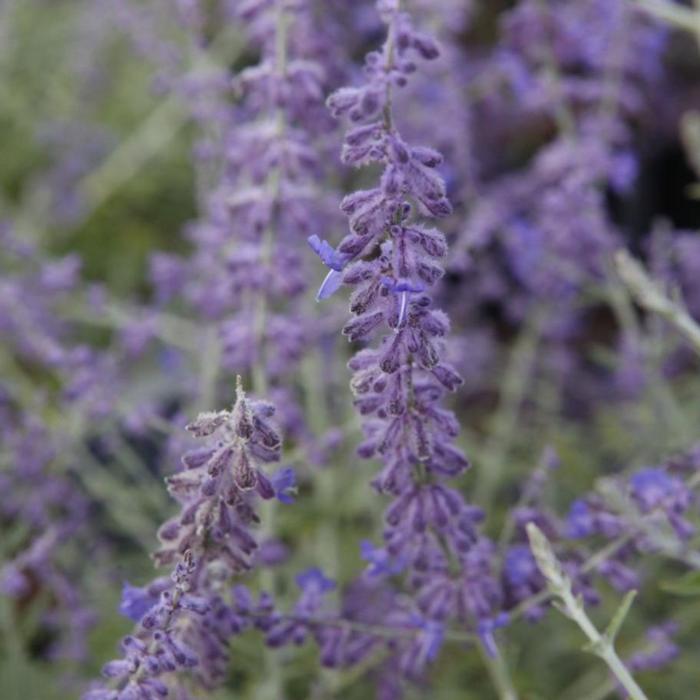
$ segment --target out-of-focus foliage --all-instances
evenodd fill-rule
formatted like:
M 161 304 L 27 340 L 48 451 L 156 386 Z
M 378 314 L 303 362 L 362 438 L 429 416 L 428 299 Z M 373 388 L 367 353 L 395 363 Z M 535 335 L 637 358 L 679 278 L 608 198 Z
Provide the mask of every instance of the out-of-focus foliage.
M 100 351 L 116 348 L 116 369 L 106 360 L 94 374 L 112 403 L 111 413 L 59 402 L 67 380 L 56 366 L 29 358 L 0 336 L 0 392 L 22 396 L 23 410 L 40 417 L 58 441 L 49 470 L 85 490 L 100 549 L 67 549 L 59 564 L 82 562 L 81 593 L 99 618 L 88 634 L 89 658 L 79 662 L 47 658 L 53 629 L 41 615 L 56 602 L 39 584 L 17 600 L 0 597 L 0 699 L 63 700 L 95 677 L 133 623 L 118 613 L 122 583 L 144 584 L 154 577 L 148 553 L 157 549 L 156 529 L 176 512 L 163 484 L 189 446 L 182 427 L 200 410 L 217 410 L 233 402 L 236 371 L 220 369 L 215 320 L 157 305 L 153 332 L 147 310 L 157 294 L 148 269 L 154 251 L 190 256 L 192 222 L 206 211 L 215 176 L 198 150 L 204 129 L 191 114 L 201 95 L 184 96 L 162 82 L 162 66 L 135 47 L 110 0 L 5 0 L 0 6 L 0 220 L 10 223 L 17 238 L 37 246 L 28 264 L 76 253 L 83 262 L 77 289 L 42 293 L 43 318 L 66 318 L 72 340 Z M 440 294 L 453 318 L 451 355 L 467 380 L 465 390 L 450 401 L 463 426 L 458 441 L 475 467 L 457 478 L 454 487 L 487 510 L 483 531 L 497 543 L 527 481 L 549 445 L 561 466 L 548 476 L 542 500 L 560 517 L 602 478 L 661 463 L 697 442 L 700 413 L 698 362 L 671 328 L 643 312 L 611 269 L 583 281 L 572 300 L 559 268 L 528 257 L 538 245 L 525 218 L 547 226 L 546 189 L 581 158 L 598 165 L 594 149 L 571 154 L 553 149 L 539 171 L 531 157 L 548 146 L 573 115 L 540 113 L 539 98 L 558 83 L 549 53 L 532 58 L 542 83 L 521 85 L 511 93 L 508 81 L 527 80 L 494 46 L 505 32 L 502 17 L 518 3 L 408 2 L 431 31 L 445 33 L 445 18 L 470 18 L 447 58 L 452 62 L 494 51 L 493 63 L 503 60 L 504 82 L 469 66 L 453 74 L 455 103 L 431 95 L 427 79 L 398 106 L 421 140 L 433 135 L 444 155 L 449 196 L 457 200 L 457 213 L 446 226 L 453 253 Z M 380 537 L 385 501 L 369 487 L 377 466 L 354 457 L 362 436 L 348 388 L 347 349 L 334 338 L 344 321 L 342 304 L 317 316 L 318 344 L 299 364 L 292 393 L 305 415 L 304 429 L 289 421 L 291 452 L 283 457 L 298 469 L 297 503 L 262 512 L 288 551 L 290 570 L 273 568 L 277 598 L 291 605 L 296 595 L 293 573 L 318 564 L 345 586 L 363 569 L 359 542 Z M 592 186 L 622 236 L 609 246 L 628 245 L 646 259 L 673 298 L 698 291 L 696 274 L 700 154 L 700 115 L 685 109 L 700 71 L 696 48 L 687 37 L 674 34 L 663 64 L 676 81 L 671 117 L 636 109 L 636 93 L 630 98 L 631 130 L 658 137 L 657 144 L 632 144 L 640 167 L 631 190 L 621 193 L 602 175 Z M 618 692 L 603 667 L 580 652 L 581 632 L 552 614 L 535 623 L 518 620 L 496 636 L 520 699 L 595 700 Z M 642 559 L 645 582 L 620 635 L 618 650 L 625 659 L 638 650 L 649 627 L 671 618 L 680 625 L 675 641 L 683 651 L 669 667 L 637 674 L 650 699 L 679 700 L 697 697 L 695 640 L 700 632 L 697 580 L 688 578 L 681 557 Z M 259 632 L 233 639 L 226 687 L 211 694 L 214 699 L 367 698 L 376 681 L 360 669 L 319 669 L 316 647 L 284 648 L 272 657 Z M 193 73 L 210 63 L 233 76 L 257 61 L 235 26 L 206 25 L 203 46 L 193 46 L 169 9 L 186 3 L 124 1 L 153 11 L 163 36 L 180 48 Z M 474 643 L 447 643 L 429 675 L 439 683 L 408 685 L 405 698 L 500 698 Z M 358 57 L 381 42 L 372 3 L 329 2 L 326 10 L 338 26 L 346 16 L 344 59 L 355 62 L 337 77 L 359 83 Z M 333 163 L 321 183 L 331 195 L 372 185 L 371 175 L 352 173 Z M 21 522 L 2 516 L 0 557 L 13 557 L 28 537 Z M 602 630 L 620 601 L 619 593 L 604 583 L 601 604 L 589 612 Z M 467 143 L 468 118 L 486 122 L 495 114 L 492 131 L 479 143 Z M 496 211 L 491 238 L 491 212 L 478 204 L 515 201 L 513 217 Z M 583 216 L 590 201 L 568 191 L 571 221 Z M 330 130 L 321 154 L 324 162 L 340 150 L 340 136 Z M 333 214 L 325 236 L 336 244 L 346 231 Z M 483 155 L 480 175 L 472 174 L 464 153 Z M 572 247 L 560 255 L 580 264 L 588 253 Z M 7 279 L 21 266 L 5 247 Z M 316 438 L 317 453 L 305 452 L 306 427 Z M 567 76 L 573 85 L 586 66 L 574 65 Z M 516 22 L 509 31 L 514 54 L 520 37 Z M 561 315 L 561 326 L 545 331 L 546 321 Z M 203 3 L 214 16 L 226 3 Z M 658 217 L 671 220 L 670 232 L 654 223 Z M 654 256 L 654 241 L 673 254 Z M 270 582 L 262 577 L 250 583 L 258 591 Z M 436 68 L 436 84 L 453 69 Z M 634 341 L 627 356 L 622 338 Z M 0 493 L 9 504 L 19 494 Z M 240 371 L 252 382 L 255 369 Z M 137 351 L 142 333 L 147 352 Z M 512 113 L 500 101 L 513 100 Z

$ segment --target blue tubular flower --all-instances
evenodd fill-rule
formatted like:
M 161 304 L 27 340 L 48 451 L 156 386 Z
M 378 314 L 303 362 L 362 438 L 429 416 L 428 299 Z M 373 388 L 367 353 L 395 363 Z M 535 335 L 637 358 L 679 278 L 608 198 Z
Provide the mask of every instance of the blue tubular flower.
M 300 589 L 305 593 L 320 594 L 333 590 L 336 585 L 334 581 L 326 577 L 320 569 L 316 568 L 311 568 L 299 574 L 298 574 L 295 580 Z
M 601 535 L 608 538 L 613 538 L 622 534 L 625 529 L 625 523 L 621 516 L 612 512 L 601 498 L 593 494 L 589 494 L 586 498 L 576 500 L 571 507 L 566 522 L 566 528 L 567 538 L 578 539 L 595 535 Z
M 369 541 L 363 541 L 361 544 L 361 555 L 364 561 L 368 562 L 368 566 L 365 572 L 371 577 L 375 577 L 398 574 L 404 569 L 405 563 L 403 559 L 391 557 L 385 548 L 380 548 L 376 547 Z
M 333 295 L 339 288 L 342 282 L 342 277 L 340 272 L 332 269 L 327 274 L 318 290 L 316 297 L 316 301 L 321 301 L 326 299 Z
M 569 538 L 576 539 L 590 536 L 595 530 L 590 510 L 588 504 L 583 499 L 577 499 L 571 506 L 566 522 L 567 526 L 567 534 Z
M 311 568 L 297 575 L 295 580 L 300 590 L 300 594 L 294 606 L 294 619 L 286 619 L 279 617 L 266 630 L 266 644 L 271 647 L 276 648 L 289 643 L 302 644 L 307 637 L 315 621 L 325 604 L 325 595 L 335 589 L 336 585 L 334 581 L 326 577 L 319 568 Z
M 307 239 L 309 245 L 325 265 L 335 271 L 342 271 L 342 270 L 348 258 L 337 251 L 325 240 L 314 234 Z
M 121 601 L 119 607 L 119 613 L 135 622 L 139 622 L 148 611 L 159 601 L 159 595 L 153 595 L 145 588 L 137 587 L 125 582 L 123 587 Z
M 421 632 L 419 636 L 421 646 L 422 656 L 428 661 L 434 660 L 439 652 L 444 640 L 444 625 L 433 620 L 424 620 L 420 622 Z
M 275 497 L 282 503 L 287 504 L 292 504 L 294 500 L 293 494 L 296 494 L 297 487 L 295 471 L 290 467 L 286 467 L 281 469 L 271 477 L 271 482 L 275 493 Z
M 660 670 L 678 657 L 680 650 L 673 638 L 678 632 L 678 625 L 673 622 L 668 622 L 662 625 L 650 628 L 645 635 L 649 646 L 634 653 L 626 662 L 629 668 L 634 672 L 649 670 Z
M 418 631 L 409 645 L 404 648 L 399 657 L 399 666 L 401 670 L 407 677 L 417 679 L 423 674 L 426 666 L 437 657 L 444 641 L 445 626 L 440 622 L 415 614 L 410 617 L 407 623 Z
M 322 283 L 315 300 L 320 301 L 329 298 L 340 287 L 342 280 L 341 272 L 349 260 L 349 256 L 340 253 L 335 249 L 325 240 L 321 239 L 318 235 L 314 234 L 307 239 L 309 245 L 322 261 L 330 270 Z
M 493 634 L 496 629 L 506 626 L 510 620 L 508 613 L 501 613 L 493 618 L 483 620 L 479 622 L 477 630 L 481 642 L 488 655 L 493 658 L 499 654 Z
M 326 577 L 320 569 L 316 568 L 311 568 L 297 575 L 295 580 L 301 592 L 295 607 L 296 614 L 302 616 L 312 616 L 323 606 L 326 594 L 336 588 L 336 582 Z
M 398 304 L 399 306 L 397 327 L 401 327 L 404 325 L 408 308 L 409 299 L 411 294 L 418 294 L 423 292 L 427 289 L 424 284 L 419 282 L 415 283 L 408 279 L 394 279 L 386 276 L 381 279 L 382 285 L 398 297 Z

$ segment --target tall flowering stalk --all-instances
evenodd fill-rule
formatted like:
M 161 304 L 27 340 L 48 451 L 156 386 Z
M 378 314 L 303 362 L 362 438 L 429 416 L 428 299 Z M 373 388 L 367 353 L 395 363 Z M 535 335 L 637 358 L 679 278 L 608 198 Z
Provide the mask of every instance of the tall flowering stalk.
M 122 641 L 124 658 L 107 664 L 102 673 L 117 686 L 91 689 L 84 696 L 86 700 L 148 700 L 165 697 L 187 698 L 186 685 L 177 680 L 176 672 L 190 671 L 199 686 L 210 689 L 217 686 L 225 677 L 228 666 L 228 645 L 230 637 L 240 631 L 240 625 L 228 599 L 232 577 L 251 569 L 257 544 L 251 528 L 260 521 L 256 511 L 258 498 L 271 499 L 276 495 L 275 481 L 263 471 L 263 465 L 280 460 L 281 439 L 270 422 L 275 408 L 269 403 L 248 400 L 239 381 L 233 410 L 202 414 L 187 428 L 196 438 L 208 438 L 207 445 L 183 455 L 183 470 L 168 479 L 169 490 L 182 507 L 179 514 L 164 524 L 158 532 L 162 545 L 155 555 L 157 564 L 170 566 L 173 572 L 170 578 L 158 579 L 143 589 L 128 586 L 123 595 L 122 612 L 139 623 L 135 632 Z
M 458 389 L 462 379 L 445 358 L 445 337 L 450 329 L 447 316 L 433 304 L 429 291 L 444 273 L 439 261 L 448 252 L 444 235 L 423 220 L 447 216 L 451 211 L 439 171 L 442 156 L 429 147 L 409 145 L 401 136 L 392 107 L 393 91 L 405 84 L 420 62 L 434 60 L 440 53 L 433 39 L 417 31 L 397 0 L 381 0 L 376 4 L 388 34 L 382 50 L 367 55 L 364 86 L 340 89 L 328 99 L 333 115 L 348 117 L 352 125 L 346 135 L 342 155 L 343 162 L 357 166 L 379 163 L 384 169 L 378 186 L 348 195 L 340 206 L 349 219 L 350 231 L 336 249 L 314 237 L 309 242 L 330 269 L 318 295 L 323 299 L 343 283 L 354 288 L 350 303 L 353 316 L 342 331 L 353 342 L 365 342 L 380 335 L 377 346 L 360 350 L 350 361 L 355 406 L 362 417 L 365 438 L 357 451 L 364 458 L 378 457 L 384 466 L 373 482 L 378 491 L 393 498 L 385 516 L 384 549 L 365 548 L 373 573 L 385 576 L 405 572 L 405 585 L 415 605 L 414 624 L 428 636 L 403 654 L 400 665 L 411 676 L 438 652 L 444 623 L 452 619 L 479 629 L 487 627 L 498 592 L 489 572 L 491 545 L 476 533 L 482 512 L 466 504 L 460 493 L 448 484 L 468 468 L 468 460 L 454 444 L 459 427 L 455 416 L 441 404 L 446 393 Z
M 324 72 L 305 44 L 308 9 L 305 4 L 276 1 L 242 3 L 233 10 L 234 18 L 245 28 L 252 50 L 259 52 L 259 62 L 242 70 L 233 81 L 236 102 L 226 119 L 219 149 L 220 179 L 206 198 L 206 215 L 189 232 L 196 246 L 194 257 L 186 263 L 184 294 L 202 316 L 216 321 L 220 329 L 223 368 L 252 373 L 258 391 L 264 391 L 267 384 L 285 385 L 284 379 L 293 375 L 309 341 L 308 324 L 299 303 L 307 287 L 300 244 L 309 235 L 320 230 L 327 219 L 323 212 L 324 198 L 317 185 L 323 171 L 314 141 L 328 128 L 323 109 Z

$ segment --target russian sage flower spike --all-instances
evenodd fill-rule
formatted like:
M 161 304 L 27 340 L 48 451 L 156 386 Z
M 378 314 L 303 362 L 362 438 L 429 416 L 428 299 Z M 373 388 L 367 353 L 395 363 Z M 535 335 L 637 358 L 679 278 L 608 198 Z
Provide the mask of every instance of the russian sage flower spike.
M 169 491 L 181 505 L 180 513 L 160 527 L 161 546 L 154 557 L 158 565 L 170 565 L 174 569 L 170 581 L 161 578 L 144 588 L 126 586 L 120 609 L 125 615 L 139 621 L 135 632 L 122 642 L 124 658 L 106 665 L 102 673 L 115 684 L 116 688 L 96 687 L 84 696 L 85 700 L 154 699 L 169 696 L 169 688 L 179 687 L 175 671 L 189 670 L 199 685 L 205 688 L 215 688 L 226 676 L 228 665 L 228 643 L 231 636 L 240 632 L 245 625 L 236 611 L 236 600 L 227 601 L 227 587 L 234 577 L 251 569 L 258 546 L 252 528 L 259 520 L 256 510 L 257 498 L 290 501 L 289 491 L 294 485 L 294 475 L 288 467 L 270 478 L 263 467 L 280 459 L 281 439 L 271 421 L 275 411 L 271 404 L 248 399 L 238 378 L 236 402 L 232 409 L 201 414 L 186 427 L 196 437 L 206 441 L 202 447 L 188 452 L 182 458 L 182 470 L 167 479 Z
M 206 211 L 190 232 L 196 250 L 186 267 L 183 291 L 195 311 L 218 322 L 224 367 L 238 372 L 258 370 L 268 383 L 283 390 L 298 372 L 298 363 L 314 341 L 316 330 L 301 305 L 308 281 L 303 243 L 310 234 L 317 235 L 338 217 L 319 185 L 324 179 L 323 138 L 334 125 L 324 108 L 323 95 L 328 77 L 318 58 L 325 50 L 307 38 L 313 31 L 311 2 L 231 2 L 231 18 L 244 32 L 252 53 L 260 55 L 259 63 L 244 67 L 228 84 L 221 101 L 227 104 L 220 124 L 206 132 L 222 134 L 214 152 L 222 159 L 217 184 L 208 195 Z
M 82 700 L 121 700 L 130 699 L 156 700 L 169 696 L 168 674 L 180 670 L 191 669 L 199 664 L 197 653 L 182 640 L 182 625 L 190 615 L 203 616 L 209 609 L 208 601 L 190 593 L 198 565 L 189 549 L 175 567 L 171 580 L 156 602 L 144 613 L 135 634 L 125 637 L 122 641 L 123 658 L 107 663 L 102 670 L 103 676 L 116 684 L 116 688 L 95 688 L 84 695 Z
M 385 515 L 384 548 L 362 545 L 371 577 L 388 583 L 388 575 L 404 572 L 412 605 L 385 605 L 386 624 L 396 615 L 419 619 L 419 633 L 412 641 L 394 646 L 393 662 L 408 677 L 416 677 L 436 654 L 442 640 L 442 626 L 451 618 L 479 630 L 479 621 L 491 620 L 499 594 L 490 569 L 493 546 L 477 532 L 482 513 L 465 503 L 460 493 L 447 483 L 468 468 L 469 461 L 453 443 L 459 429 L 455 416 L 441 405 L 444 394 L 457 389 L 463 381 L 445 357 L 445 337 L 449 330 L 449 318 L 435 306 L 429 292 L 444 272 L 439 260 L 447 254 L 446 237 L 438 230 L 424 224 L 422 218 L 440 218 L 452 212 L 438 168 L 443 157 L 429 147 L 412 145 L 403 138 L 394 120 L 391 97 L 395 88 L 404 86 L 420 60 L 434 60 L 440 53 L 435 41 L 416 30 L 396 1 L 382 0 L 376 4 L 388 33 L 382 50 L 369 53 L 365 64 L 366 83 L 359 87 L 343 88 L 329 97 L 329 109 L 337 117 L 347 116 L 351 123 L 343 145 L 342 161 L 357 167 L 377 162 L 384 170 L 377 186 L 347 195 L 340 206 L 349 220 L 350 231 L 334 251 L 326 242 L 312 237 L 308 243 L 331 270 L 318 296 L 324 298 L 339 280 L 353 289 L 349 304 L 353 317 L 342 330 L 349 340 L 367 343 L 378 336 L 378 345 L 360 350 L 350 361 L 355 406 L 363 419 L 364 440 L 357 450 L 362 458 L 379 458 L 384 466 L 373 482 L 377 490 L 393 497 Z M 481 626 L 492 647 L 491 631 L 501 622 Z
M 251 498 L 254 493 L 265 500 L 275 497 L 275 489 L 262 468 L 263 464 L 280 461 L 281 439 L 269 420 L 274 414 L 274 406 L 265 402 L 249 400 L 243 391 L 239 377 L 236 402 L 232 410 L 201 414 L 186 428 L 196 437 L 210 439 L 205 447 L 186 453 L 182 459 L 184 469 L 167 479 L 169 492 L 183 505 L 180 514 L 162 526 L 159 533 L 162 545 L 155 557 L 158 564 L 173 564 L 185 550 L 214 549 L 218 558 L 226 563 L 230 571 L 237 572 L 249 569 L 251 556 L 256 548 L 255 540 L 247 531 L 249 525 L 258 521 Z

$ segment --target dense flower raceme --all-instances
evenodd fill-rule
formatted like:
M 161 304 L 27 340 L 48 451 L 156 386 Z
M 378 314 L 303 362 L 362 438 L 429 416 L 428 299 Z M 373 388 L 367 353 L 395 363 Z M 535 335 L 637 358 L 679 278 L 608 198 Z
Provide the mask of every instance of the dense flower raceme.
M 519 104 L 525 111 L 548 112 L 553 116 L 558 107 L 557 100 L 562 100 L 578 111 L 597 106 L 606 98 L 619 102 L 624 116 L 640 111 L 649 96 L 645 90 L 662 76 L 663 64 L 659 59 L 668 35 L 666 27 L 652 21 L 623 2 L 598 0 L 570 1 L 559 3 L 539 3 L 533 0 L 522 0 L 502 18 L 503 41 L 493 67 L 501 72 L 520 99 Z M 548 66 L 558 71 L 560 82 L 558 86 L 551 85 L 552 76 L 546 72 Z M 606 81 L 614 70 L 619 77 L 619 82 Z
M 202 414 L 187 427 L 196 438 L 209 438 L 204 446 L 183 455 L 184 470 L 168 478 L 169 491 L 181 505 L 180 513 L 161 527 L 159 534 L 162 545 L 155 555 L 156 563 L 173 569 L 171 578 L 158 579 L 143 589 L 126 586 L 121 611 L 138 622 L 137 630 L 123 641 L 124 659 L 106 664 L 103 675 L 115 682 L 116 688 L 95 688 L 84 695 L 91 700 L 125 700 L 129 698 L 146 698 L 185 697 L 184 687 L 177 682 L 176 671 L 189 671 L 203 688 L 215 688 L 226 675 L 228 660 L 227 647 L 230 637 L 240 631 L 241 624 L 226 596 L 230 579 L 253 568 L 258 547 L 251 529 L 259 520 L 255 509 L 258 498 L 287 500 L 290 479 L 286 468 L 270 478 L 263 470 L 262 466 L 280 460 L 281 439 L 270 421 L 275 412 L 271 404 L 246 398 L 239 381 L 236 402 L 232 410 Z
M 222 158 L 219 181 L 207 196 L 205 216 L 191 227 L 189 234 L 196 250 L 180 275 L 184 295 L 201 315 L 221 321 L 225 366 L 240 370 L 250 367 L 268 337 L 289 350 L 265 368 L 272 375 L 284 373 L 288 363 L 299 357 L 304 343 L 294 318 L 296 310 L 283 302 L 300 298 L 306 286 L 298 243 L 322 226 L 327 217 L 323 211 L 324 199 L 317 182 L 323 171 L 319 161 L 316 137 L 329 129 L 323 110 L 324 71 L 302 43 L 309 10 L 305 3 L 259 2 L 241 4 L 237 11 L 237 22 L 247 30 L 250 49 L 260 54 L 259 63 L 242 69 L 226 92 L 237 100 L 229 111 L 218 148 Z M 174 261 L 162 257 L 153 264 L 157 282 L 171 283 L 178 272 Z M 267 300 L 268 312 L 264 319 L 259 319 L 259 299 Z M 283 275 L 277 273 L 282 267 L 288 272 Z
M 405 570 L 418 624 L 430 637 L 429 649 L 401 661 L 402 670 L 409 675 L 419 674 L 426 660 L 433 657 L 440 645 L 442 624 L 453 618 L 476 627 L 491 616 L 498 591 L 490 572 L 490 544 L 477 535 L 481 512 L 469 506 L 446 482 L 466 470 L 469 462 L 453 444 L 459 428 L 455 416 L 440 405 L 443 393 L 457 389 L 462 379 L 443 358 L 443 339 L 450 327 L 446 315 L 433 307 L 427 290 L 442 276 L 439 260 L 448 251 L 443 233 L 422 224 L 412 211 L 427 217 L 444 217 L 452 211 L 437 169 L 443 159 L 434 149 L 410 145 L 403 140 L 393 119 L 392 100 L 394 88 L 404 86 L 420 60 L 436 59 L 440 50 L 431 38 L 414 30 L 409 16 L 400 10 L 397 2 L 378 2 L 378 9 L 389 33 L 381 52 L 371 52 L 366 59 L 367 82 L 358 88 L 343 88 L 329 98 L 329 106 L 334 116 L 348 116 L 353 126 L 347 134 L 342 154 L 343 162 L 357 166 L 377 162 L 385 168 L 378 187 L 347 195 L 340 208 L 349 216 L 351 231 L 336 249 L 314 236 L 308 241 L 330 270 L 318 294 L 323 299 L 344 283 L 354 288 L 350 306 L 354 316 L 342 331 L 352 341 L 366 341 L 379 332 L 385 333 L 377 349 L 364 348 L 350 362 L 355 404 L 364 421 L 365 440 L 358 449 L 362 458 L 380 457 L 384 466 L 373 485 L 394 499 L 386 513 L 385 550 L 366 550 L 372 570 L 385 575 Z
M 318 436 L 321 444 L 315 443 L 299 405 L 298 377 L 301 360 L 310 349 L 321 345 L 320 338 L 329 335 L 328 324 L 318 323 L 304 304 L 309 278 L 305 242 L 309 235 L 321 233 L 340 221 L 334 197 L 326 191 L 329 135 L 335 125 L 325 109 L 324 96 L 330 77 L 338 74 L 336 55 L 342 43 L 333 44 L 328 35 L 314 32 L 317 6 L 313 0 L 295 1 L 278 0 L 222 4 L 221 10 L 226 25 L 244 36 L 247 63 L 235 64 L 233 79 L 223 66 L 212 89 L 214 109 L 196 114 L 203 127 L 198 149 L 198 165 L 207 184 L 201 195 L 202 215 L 187 227 L 186 235 L 194 247 L 188 259 L 163 253 L 151 257 L 151 275 L 159 307 L 172 302 L 196 317 L 197 324 L 215 327 L 220 350 L 215 361 L 222 369 L 251 374 L 257 391 L 267 387 L 278 408 L 278 418 L 288 438 L 318 453 L 333 436 Z M 196 80 L 198 75 L 182 75 L 184 82 Z M 198 29 L 194 25 L 190 29 L 196 43 Z

